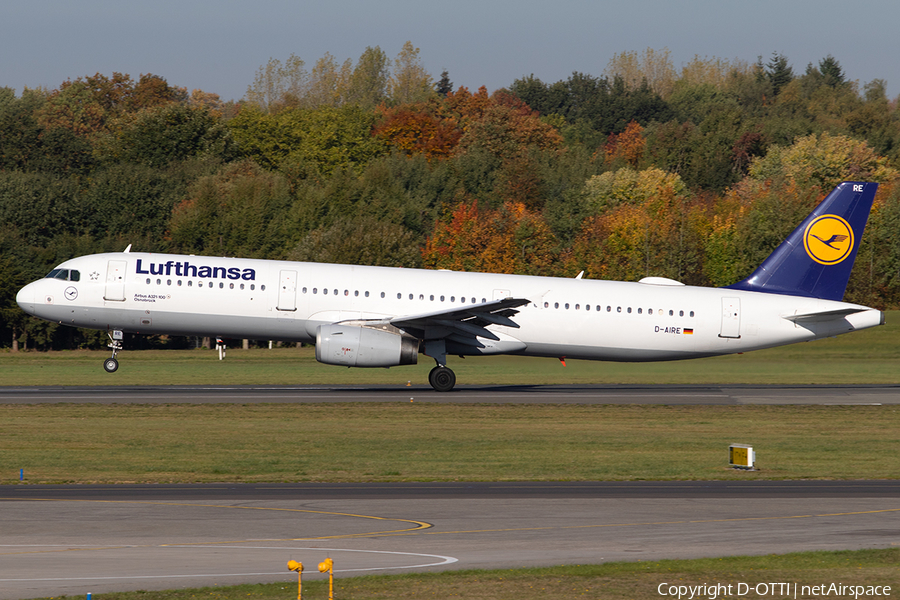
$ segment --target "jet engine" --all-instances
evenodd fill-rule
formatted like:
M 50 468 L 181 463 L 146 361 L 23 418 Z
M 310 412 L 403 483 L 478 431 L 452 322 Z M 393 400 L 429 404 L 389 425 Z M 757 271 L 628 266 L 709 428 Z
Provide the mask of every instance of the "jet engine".
M 388 367 L 413 364 L 417 363 L 419 344 L 418 338 L 405 335 L 394 327 L 382 329 L 338 324 L 320 325 L 316 331 L 316 359 L 321 363 L 351 367 Z

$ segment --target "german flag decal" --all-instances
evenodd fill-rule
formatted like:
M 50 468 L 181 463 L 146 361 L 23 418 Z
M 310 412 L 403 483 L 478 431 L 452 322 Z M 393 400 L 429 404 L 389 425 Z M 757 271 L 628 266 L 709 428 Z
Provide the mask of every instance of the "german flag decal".
M 693 335 L 693 329 L 691 328 L 684 328 L 682 332 L 686 335 Z

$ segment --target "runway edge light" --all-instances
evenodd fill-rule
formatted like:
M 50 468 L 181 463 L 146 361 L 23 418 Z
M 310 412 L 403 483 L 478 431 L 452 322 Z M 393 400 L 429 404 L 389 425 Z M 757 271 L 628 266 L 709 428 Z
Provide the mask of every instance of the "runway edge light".
M 756 470 L 755 463 L 755 452 L 752 446 L 745 444 L 731 444 L 729 447 L 729 464 L 732 468 L 746 470 Z
M 298 562 L 294 560 L 289 560 L 287 566 L 290 571 L 294 571 L 298 573 L 298 600 L 302 600 L 302 572 L 304 568 L 302 563 Z
M 333 560 L 330 558 L 326 558 L 323 562 L 319 563 L 318 570 L 323 573 L 328 572 L 329 574 L 329 600 L 333 600 Z

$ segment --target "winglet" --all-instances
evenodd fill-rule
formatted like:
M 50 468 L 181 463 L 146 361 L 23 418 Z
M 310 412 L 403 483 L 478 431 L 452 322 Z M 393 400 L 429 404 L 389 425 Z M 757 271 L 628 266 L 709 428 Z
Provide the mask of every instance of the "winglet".
M 747 279 L 727 287 L 732 289 L 799 296 L 841 301 L 845 291 L 878 185 L 877 183 L 857 182 L 843 182 L 836 187 L 768 258 Z

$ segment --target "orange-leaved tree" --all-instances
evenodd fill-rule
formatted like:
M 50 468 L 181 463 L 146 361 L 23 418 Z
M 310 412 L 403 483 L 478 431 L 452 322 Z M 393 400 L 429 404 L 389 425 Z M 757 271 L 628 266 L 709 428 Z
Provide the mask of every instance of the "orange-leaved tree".
M 557 242 L 541 216 L 528 210 L 523 203 L 507 202 L 495 210 L 479 211 L 477 200 L 460 202 L 446 218 L 438 221 L 423 250 L 423 261 L 426 267 L 464 271 L 526 274 L 531 275 L 551 275 L 557 267 Z

